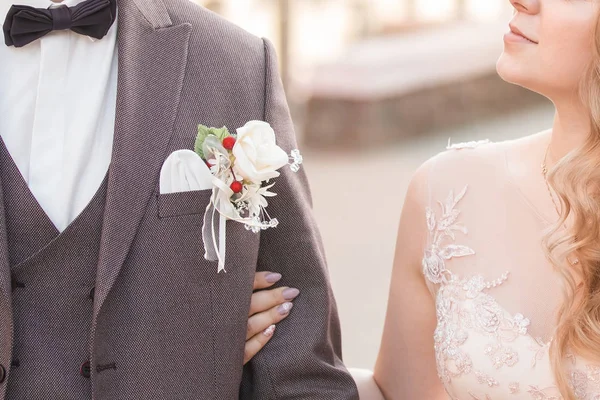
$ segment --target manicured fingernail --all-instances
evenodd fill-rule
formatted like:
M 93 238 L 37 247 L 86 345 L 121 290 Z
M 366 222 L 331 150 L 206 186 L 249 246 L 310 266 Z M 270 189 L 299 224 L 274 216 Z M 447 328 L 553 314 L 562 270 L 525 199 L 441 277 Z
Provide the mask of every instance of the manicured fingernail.
M 275 329 L 276 326 L 274 325 L 272 325 L 266 329 L 263 333 L 265 336 L 269 337 L 273 336 Z
M 292 309 L 293 305 L 291 302 L 287 302 L 280 305 L 277 310 L 280 315 L 287 315 L 290 311 Z
M 282 275 L 278 273 L 268 273 L 270 274 L 266 275 L 265 280 L 269 283 L 275 283 L 279 281 L 282 277 Z
M 298 289 L 294 288 L 287 288 L 289 289 L 285 289 L 282 294 L 285 300 L 292 300 L 296 298 L 299 294 L 300 292 Z

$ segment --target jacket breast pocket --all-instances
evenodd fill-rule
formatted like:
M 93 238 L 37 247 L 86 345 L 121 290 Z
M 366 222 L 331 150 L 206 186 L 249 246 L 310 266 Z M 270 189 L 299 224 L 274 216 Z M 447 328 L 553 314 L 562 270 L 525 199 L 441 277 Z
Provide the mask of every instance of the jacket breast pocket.
M 168 193 L 157 193 L 158 214 L 159 218 L 166 218 L 189 215 L 204 214 L 207 206 L 209 204 L 212 193 L 212 189 L 206 189 L 202 190 L 195 190 L 182 192 Z

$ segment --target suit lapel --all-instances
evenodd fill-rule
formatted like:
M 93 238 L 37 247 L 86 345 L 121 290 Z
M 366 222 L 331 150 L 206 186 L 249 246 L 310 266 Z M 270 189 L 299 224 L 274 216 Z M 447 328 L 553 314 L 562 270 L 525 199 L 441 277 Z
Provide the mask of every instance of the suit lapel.
M 117 108 L 113 146 L 97 273 L 92 330 L 92 338 L 94 333 L 98 314 L 122 267 L 159 176 L 160 168 L 165 158 L 174 125 L 183 84 L 191 26 L 187 23 L 173 26 L 162 0 L 118 0 L 118 69 Z

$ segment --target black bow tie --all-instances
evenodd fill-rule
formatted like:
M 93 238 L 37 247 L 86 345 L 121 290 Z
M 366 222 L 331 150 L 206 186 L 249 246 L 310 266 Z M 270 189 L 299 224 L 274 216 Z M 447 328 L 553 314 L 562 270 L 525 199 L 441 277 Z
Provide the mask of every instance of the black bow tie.
M 63 6 L 45 9 L 21 5 L 12 5 L 8 12 L 3 28 L 6 46 L 21 47 L 41 37 L 54 30 L 60 30 L 69 29 L 77 33 L 99 39 L 105 36 L 116 18 L 116 0 L 87 0 L 72 7 Z

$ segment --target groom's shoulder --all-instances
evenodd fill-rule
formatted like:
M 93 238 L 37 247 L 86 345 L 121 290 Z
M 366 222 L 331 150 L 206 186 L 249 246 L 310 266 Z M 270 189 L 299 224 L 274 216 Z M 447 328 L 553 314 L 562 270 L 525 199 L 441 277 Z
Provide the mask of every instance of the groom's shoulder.
M 190 45 L 194 51 L 188 53 L 193 57 L 210 57 L 218 59 L 236 61 L 236 63 L 253 63 L 262 64 L 264 60 L 264 43 L 262 39 L 252 34 L 215 13 L 189 0 L 163 0 L 173 24 L 189 23 L 192 28 L 190 40 Z

